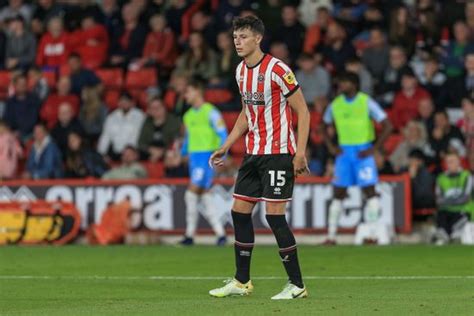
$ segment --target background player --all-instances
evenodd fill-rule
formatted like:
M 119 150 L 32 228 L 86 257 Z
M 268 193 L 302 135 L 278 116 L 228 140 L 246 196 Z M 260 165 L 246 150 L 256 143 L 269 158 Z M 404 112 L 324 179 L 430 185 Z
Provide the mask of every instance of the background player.
M 266 219 L 274 234 L 280 250 L 280 256 L 289 278 L 289 282 L 280 293 L 271 299 L 290 299 L 306 297 L 307 292 L 302 280 L 298 259 L 295 239 L 285 218 L 286 202 L 291 200 L 295 176 L 308 172 L 305 153 L 309 130 L 309 113 L 301 91 L 291 69 L 281 61 L 261 51 L 260 46 L 264 33 L 264 26 L 261 20 L 253 16 L 234 19 L 234 42 L 238 55 L 244 59 L 236 68 L 236 78 L 242 98 L 242 110 L 225 144 L 211 156 L 210 163 L 216 165 L 222 165 L 224 157 L 234 142 L 248 130 L 246 137 L 247 153 L 239 170 L 235 188 L 232 213 L 235 235 L 235 255 L 237 271 L 234 278 L 223 287 L 209 291 L 211 295 L 217 297 L 225 297 L 231 295 L 246 295 L 252 292 L 253 287 L 250 280 L 250 264 L 254 241 L 254 234 L 251 213 L 256 203 L 262 200 L 266 202 Z M 298 118 L 298 141 L 297 145 L 292 127 L 292 109 L 296 111 Z
M 193 81 L 188 84 L 185 93 L 186 102 L 193 106 L 184 114 L 183 120 L 185 128 L 185 140 L 182 147 L 182 156 L 190 155 L 188 163 L 191 182 L 185 194 L 186 214 L 186 232 L 181 244 L 186 245 L 192 245 L 194 242 L 194 237 L 198 221 L 198 206 L 200 198 L 202 198 L 203 206 L 203 215 L 207 219 L 218 238 L 217 245 L 223 245 L 227 242 L 222 222 L 219 219 L 213 202 L 212 195 L 209 191 L 212 184 L 214 174 L 214 170 L 209 166 L 208 162 L 212 152 L 224 143 L 227 137 L 227 131 L 223 120 L 219 111 L 211 104 L 205 101 L 203 95 L 203 84 L 198 81 Z
M 368 223 L 378 219 L 380 206 L 379 198 L 375 191 L 375 185 L 378 181 L 378 174 L 376 165 L 373 155 L 374 151 L 380 148 L 391 132 L 392 128 L 391 124 L 382 108 L 368 95 L 359 91 L 359 79 L 357 74 L 348 72 L 341 75 L 338 82 L 340 95 L 335 98 L 325 111 L 323 118 L 324 124 L 334 124 L 337 132 L 338 145 L 334 144 L 326 132 L 326 125 L 323 129 L 325 141 L 331 153 L 336 156 L 333 184 L 334 189 L 333 198 L 329 207 L 328 228 L 328 237 L 325 244 L 334 244 L 340 215 L 343 210 L 343 201 L 347 195 L 347 188 L 355 185 L 362 188 L 366 200 L 365 207 L 365 219 Z M 372 119 L 381 124 L 383 129 L 374 146 L 375 133 Z

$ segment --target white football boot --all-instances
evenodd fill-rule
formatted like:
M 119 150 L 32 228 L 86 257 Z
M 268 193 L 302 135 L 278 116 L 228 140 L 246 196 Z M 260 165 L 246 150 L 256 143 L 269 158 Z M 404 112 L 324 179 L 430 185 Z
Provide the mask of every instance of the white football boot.
M 239 295 L 243 296 L 251 294 L 253 290 L 253 286 L 250 280 L 244 284 L 235 279 L 230 279 L 225 281 L 226 285 L 222 287 L 214 289 L 209 291 L 209 294 L 214 297 L 221 298 L 230 296 Z

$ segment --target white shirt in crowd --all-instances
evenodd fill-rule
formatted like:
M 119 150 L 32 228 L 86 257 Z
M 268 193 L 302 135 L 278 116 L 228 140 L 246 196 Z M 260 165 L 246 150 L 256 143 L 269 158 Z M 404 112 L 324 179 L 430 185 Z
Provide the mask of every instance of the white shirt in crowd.
M 121 109 L 117 109 L 107 116 L 102 133 L 99 139 L 98 146 L 98 152 L 104 155 L 108 153 L 109 147 L 112 146 L 112 150 L 116 153 L 121 153 L 124 148 L 128 145 L 137 146 L 140 131 L 145 118 L 145 114 L 140 109 L 132 108 L 125 114 Z

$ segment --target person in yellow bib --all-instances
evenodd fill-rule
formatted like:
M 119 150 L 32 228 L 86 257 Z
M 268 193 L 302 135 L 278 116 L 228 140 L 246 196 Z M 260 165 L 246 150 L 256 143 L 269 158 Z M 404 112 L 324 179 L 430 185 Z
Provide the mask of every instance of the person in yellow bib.
M 366 222 L 375 222 L 379 216 L 380 202 L 374 186 L 378 183 L 378 176 L 377 167 L 373 155 L 375 150 L 379 149 L 391 132 L 392 126 L 385 113 L 378 103 L 365 93 L 359 91 L 359 79 L 356 73 L 346 72 L 339 76 L 338 85 L 340 93 L 327 108 L 323 116 L 324 128 L 324 138 L 330 152 L 335 156 L 334 177 L 332 182 L 334 189 L 333 198 L 329 206 L 328 225 L 328 236 L 325 244 L 331 245 L 336 243 L 336 235 L 339 218 L 343 208 L 343 201 L 347 195 L 347 189 L 351 186 L 358 186 L 362 188 L 366 200 L 364 213 Z M 333 143 L 326 132 L 328 124 L 334 124 L 337 134 L 337 144 Z M 375 135 L 373 121 L 379 122 L 382 126 L 382 131 L 375 143 Z
M 190 178 L 191 182 L 185 194 L 186 214 L 186 232 L 181 244 L 184 245 L 194 245 L 194 237 L 198 221 L 198 205 L 201 199 L 203 204 L 202 213 L 210 224 L 217 237 L 217 245 L 225 245 L 226 241 L 226 237 L 222 222 L 218 217 L 210 191 L 214 175 L 214 170 L 209 166 L 208 162 L 211 154 L 223 144 L 227 137 L 227 129 L 220 113 L 215 106 L 205 101 L 203 96 L 204 88 L 203 84 L 199 81 L 195 80 L 190 82 L 185 91 L 185 96 L 186 102 L 192 106 L 184 115 L 183 119 L 185 128 L 185 138 L 181 152 L 182 156 L 189 156 L 188 162 Z

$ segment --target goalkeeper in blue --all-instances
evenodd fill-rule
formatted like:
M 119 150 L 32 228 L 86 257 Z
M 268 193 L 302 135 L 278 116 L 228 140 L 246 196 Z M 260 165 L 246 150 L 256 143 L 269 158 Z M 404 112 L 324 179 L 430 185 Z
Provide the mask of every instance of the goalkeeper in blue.
M 200 200 L 202 200 L 202 214 L 210 224 L 217 237 L 217 246 L 225 245 L 226 241 L 225 231 L 222 223 L 218 217 L 210 190 L 214 175 L 214 170 L 209 166 L 208 162 L 212 153 L 224 143 L 227 138 L 227 129 L 220 113 L 212 104 L 205 101 L 203 95 L 203 84 L 198 81 L 193 81 L 188 84 L 185 93 L 186 102 L 192 106 L 184 115 L 183 119 L 185 128 L 185 139 L 182 147 L 181 154 L 189 157 L 188 163 L 190 178 L 190 184 L 185 194 L 186 214 L 186 232 L 181 244 L 184 245 L 194 245 L 194 239 L 199 217 L 198 205 Z

